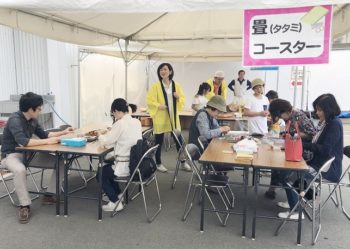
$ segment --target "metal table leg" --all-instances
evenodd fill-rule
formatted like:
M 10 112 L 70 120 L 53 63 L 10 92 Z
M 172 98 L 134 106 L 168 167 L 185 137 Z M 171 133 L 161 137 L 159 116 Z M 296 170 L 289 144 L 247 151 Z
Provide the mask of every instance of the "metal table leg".
M 209 165 L 205 164 L 202 166 L 204 167 L 203 171 L 204 175 L 204 179 L 202 180 L 201 197 L 201 211 L 200 228 L 200 232 L 203 232 L 204 230 L 204 217 L 205 199 L 205 187 L 207 179 L 208 171 L 208 166 Z
M 64 159 L 64 216 L 67 217 L 68 215 L 68 174 L 69 164 L 67 164 L 67 161 L 69 160 Z
M 99 157 L 98 170 L 99 181 L 98 182 L 99 187 L 98 190 L 98 220 L 101 221 L 102 219 L 102 173 L 103 157 Z
M 297 245 L 299 245 L 301 244 L 301 240 L 302 224 L 302 211 L 303 209 L 301 205 L 302 198 L 299 194 L 299 203 L 298 212 L 299 210 L 298 224 L 297 241 Z M 302 173 L 300 177 L 301 181 L 300 182 L 300 191 L 301 193 L 304 189 L 304 174 Z
M 58 153 L 56 153 L 56 160 L 55 164 L 56 174 L 56 216 L 59 216 L 60 214 L 60 185 L 59 176 L 60 168 L 59 170 L 60 164 L 59 165 L 60 158 L 60 154 Z
M 254 170 L 256 171 L 254 177 L 254 195 L 255 193 L 254 200 L 254 204 L 253 209 L 254 207 L 253 215 L 252 232 L 252 240 L 255 240 L 256 228 L 256 217 L 257 209 L 258 191 L 258 181 L 259 169 Z
M 242 233 L 242 237 L 245 238 L 246 234 L 246 227 L 247 209 L 247 199 L 248 193 L 247 195 L 248 189 L 249 173 L 249 169 L 248 167 L 244 167 L 244 183 L 243 181 L 244 189 L 244 194 L 245 198 L 244 199 L 243 216 Z

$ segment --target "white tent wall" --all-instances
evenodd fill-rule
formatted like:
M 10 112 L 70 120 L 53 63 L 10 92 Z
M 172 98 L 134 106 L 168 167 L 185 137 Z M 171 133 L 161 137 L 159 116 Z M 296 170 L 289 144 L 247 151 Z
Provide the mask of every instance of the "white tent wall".
M 80 62 L 81 70 L 80 92 L 81 96 L 81 125 L 98 122 L 107 122 L 111 121 L 109 114 L 112 101 L 116 98 L 125 98 L 125 68 L 124 61 L 119 58 L 96 54 L 89 54 Z M 143 106 L 145 105 L 145 100 L 147 84 L 146 69 L 147 61 L 133 61 L 128 67 L 128 102 Z
M 0 100 L 8 100 L 11 93 L 16 93 L 17 91 L 16 73 L 14 49 L 13 35 L 14 29 L 10 28 L 0 25 L 0 90 L 1 88 L 0 95 Z
M 56 96 L 55 108 L 60 115 L 68 122 L 77 125 L 75 118 L 77 111 L 76 107 L 73 103 L 77 98 L 77 91 L 74 91 L 78 84 L 77 71 L 70 70 L 71 65 L 79 63 L 77 55 L 78 50 L 77 46 L 55 41 L 51 41 L 41 37 L 8 28 L 0 25 L 0 36 L 1 40 L 0 47 L 0 85 L 1 87 L 0 100 L 9 100 L 11 94 L 21 94 L 30 91 L 40 94 L 52 94 Z M 54 115 L 54 127 L 64 123 Z
M 48 62 L 49 81 L 50 93 L 55 95 L 55 111 L 59 114 L 63 121 L 56 115 L 54 115 L 54 124 L 57 126 L 65 122 L 75 127 L 78 125 L 78 100 L 77 96 L 79 95 L 78 88 L 78 80 L 79 67 L 78 63 L 79 59 L 79 51 L 77 46 L 52 40 L 47 40 Z
M 350 54 L 350 50 L 343 50 L 341 51 L 332 51 L 330 58 L 330 63 L 323 65 L 312 65 L 308 66 L 310 73 L 310 83 L 309 90 L 310 88 L 309 103 L 309 109 L 312 109 L 312 101 L 321 94 L 326 93 L 332 93 L 336 98 L 342 110 L 346 111 L 350 111 L 349 88 L 350 77 L 349 62 Z

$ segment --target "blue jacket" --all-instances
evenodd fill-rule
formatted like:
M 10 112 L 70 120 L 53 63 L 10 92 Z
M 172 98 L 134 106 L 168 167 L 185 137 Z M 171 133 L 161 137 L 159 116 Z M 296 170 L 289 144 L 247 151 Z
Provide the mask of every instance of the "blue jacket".
M 328 121 L 317 141 L 315 144 L 309 143 L 303 143 L 303 149 L 312 151 L 314 155 L 312 159 L 308 164 L 316 170 L 317 170 L 329 159 L 335 155 L 335 160 L 333 161 L 331 166 L 328 172 L 323 173 L 323 177 L 328 180 L 334 182 L 339 181 L 342 171 L 343 147 L 343 127 L 341 122 L 339 118 L 335 118 L 335 119 Z

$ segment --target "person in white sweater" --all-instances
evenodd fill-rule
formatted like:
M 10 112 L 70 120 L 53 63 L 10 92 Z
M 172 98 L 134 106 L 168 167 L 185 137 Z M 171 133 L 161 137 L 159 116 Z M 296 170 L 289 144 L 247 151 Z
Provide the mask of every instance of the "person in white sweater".
M 98 139 L 101 145 L 107 147 L 114 147 L 114 151 L 110 153 L 105 157 L 109 159 L 113 157 L 113 160 L 108 160 L 102 169 L 102 187 L 109 200 L 107 204 L 102 206 L 103 211 L 113 211 L 116 206 L 118 199 L 119 201 L 121 191 L 118 184 L 114 179 L 117 176 L 129 176 L 129 163 L 131 147 L 135 145 L 139 139 L 142 139 L 142 132 L 141 123 L 138 119 L 132 118 L 129 112 L 129 104 L 123 98 L 116 98 L 111 105 L 111 111 L 116 121 L 109 131 L 101 131 Z M 121 211 L 124 207 L 121 201 L 115 211 Z

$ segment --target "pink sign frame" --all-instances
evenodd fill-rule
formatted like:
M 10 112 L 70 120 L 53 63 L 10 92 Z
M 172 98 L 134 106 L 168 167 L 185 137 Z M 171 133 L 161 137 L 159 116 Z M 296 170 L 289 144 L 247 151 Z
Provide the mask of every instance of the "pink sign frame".
M 332 13 L 332 5 L 321 5 L 329 10 L 325 17 L 324 45 L 324 51 L 320 56 L 316 57 L 292 58 L 277 58 L 272 59 L 267 58 L 263 59 L 256 59 L 251 57 L 249 52 L 250 44 L 250 22 L 253 17 L 257 15 L 266 15 L 283 14 L 292 13 L 309 12 L 314 6 L 291 8 L 267 9 L 257 9 L 245 10 L 244 17 L 244 24 L 243 65 L 246 66 L 255 66 L 278 65 L 292 65 L 315 64 L 324 64 L 329 62 L 330 38 L 330 32 Z

